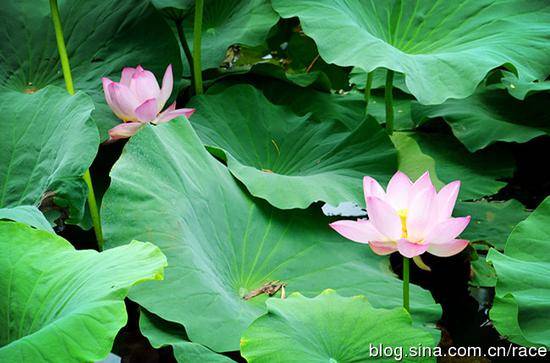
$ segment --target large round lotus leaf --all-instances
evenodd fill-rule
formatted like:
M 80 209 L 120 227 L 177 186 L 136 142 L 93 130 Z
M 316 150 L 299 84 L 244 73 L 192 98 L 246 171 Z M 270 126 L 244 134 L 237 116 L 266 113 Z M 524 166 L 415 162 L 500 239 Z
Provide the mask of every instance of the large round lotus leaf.
M 489 252 L 487 260 L 492 262 L 497 274 L 497 280 L 495 301 L 490 316 L 497 330 L 513 342 L 524 345 L 539 345 L 550 347 L 550 197 L 547 197 L 527 219 L 517 225 L 509 237 L 503 254 L 493 249 Z
M 201 66 L 203 70 L 211 68 L 218 68 L 226 57 L 226 52 L 229 46 L 236 44 L 251 46 L 259 45 L 264 42 L 271 27 L 276 24 L 279 18 L 268 0 L 204 0 L 201 47 Z M 182 22 L 184 35 L 191 50 L 193 49 L 194 25 L 194 17 L 195 9 L 189 1 L 155 0 L 154 5 L 161 9 L 170 8 L 179 9 L 176 19 Z M 184 62 L 184 74 L 190 74 L 188 63 Z
M 25 205 L 27 206 L 19 206 L 8 208 L 0 208 L 0 220 L 9 220 L 24 223 L 39 229 L 50 232 L 54 232 L 52 227 L 44 215 L 40 211 L 37 207 L 33 206 Z
M 429 171 L 436 187 L 440 187 L 454 180 L 458 180 L 462 182 L 459 196 L 459 200 L 474 200 L 488 195 L 492 195 L 507 184 L 499 180 L 512 175 L 514 162 L 510 154 L 503 149 L 495 148 L 476 153 L 470 153 L 454 137 L 443 134 L 415 132 L 417 133 L 394 132 L 392 139 L 398 151 L 398 164 L 400 169 L 412 178 L 417 178 L 425 172 Z
M 449 100 L 440 105 L 428 106 L 413 103 L 412 110 L 413 119 L 418 123 L 428 118 L 443 117 L 451 127 L 454 134 L 471 152 L 476 151 L 498 141 L 511 142 L 526 142 L 538 136 L 550 133 L 550 114 L 547 107 L 550 102 L 550 93 L 538 93 L 529 97 L 524 101 L 520 101 L 509 95 L 507 90 L 481 87 L 475 94 L 465 99 L 457 100 Z
M 107 138 L 107 130 L 120 122 L 106 104 L 101 83 L 101 77 L 109 77 L 118 82 L 123 67 L 141 65 L 161 77 L 170 62 L 174 67 L 174 74 L 180 74 L 181 66 L 178 43 L 170 29 L 148 0 L 58 0 L 75 89 L 87 92 L 92 97 L 96 107 L 93 117 L 99 127 L 102 140 Z M 0 84 L 21 92 L 28 93 L 52 84 L 63 86 L 64 84 L 48 1 L 19 0 L 3 2 L 0 12 Z
M 234 362 L 233 360 L 223 355 L 214 352 L 202 345 L 194 342 L 190 342 L 183 327 L 176 323 L 166 321 L 153 314 L 141 309 L 139 321 L 139 327 L 141 332 L 149 341 L 152 346 L 157 349 L 166 346 L 171 346 L 176 360 L 181 363 L 223 363 Z
M 153 244 L 134 241 L 127 245 L 99 253 L 92 250 L 76 251 L 69 242 L 51 233 L 34 229 L 22 224 L 10 222 L 0 222 L 0 288 L 3 293 L 0 302 L 0 361 L 7 363 L 64 362 L 92 362 L 105 358 L 111 349 L 116 333 L 126 324 L 127 318 L 124 300 L 131 286 L 143 281 L 162 279 L 163 269 L 166 264 L 166 258 Z
M 342 123 L 326 121 L 318 122 L 306 116 L 300 117 L 288 109 L 271 104 L 260 91 L 249 85 L 240 85 L 228 88 L 223 93 L 195 97 L 188 106 L 196 109 L 193 119 L 193 124 L 204 143 L 215 148 L 226 156 L 229 169 L 236 178 L 243 182 L 252 195 L 265 199 L 271 204 L 280 209 L 306 208 L 314 202 L 321 201 L 335 205 L 345 200 L 363 204 L 362 177 L 368 175 L 386 182 L 396 170 L 395 150 L 388 136 L 373 118 L 368 119 L 351 132 Z
M 319 210 L 278 210 L 261 200 L 250 197 L 233 177 L 225 166 L 208 153 L 188 122 L 180 119 L 156 127 L 148 126 L 132 137 L 111 173 L 111 185 L 105 196 L 102 207 L 106 244 L 110 247 L 122 245 L 135 238 L 153 241 L 167 254 L 169 265 L 164 283 L 138 286 L 130 297 L 151 312 L 166 320 L 183 324 L 191 341 L 205 345 L 216 351 L 238 350 L 241 334 L 252 321 L 265 312 L 265 294 L 245 300 L 245 296 L 276 280 L 287 284 L 287 292 L 298 291 L 308 296 L 316 295 L 326 288 L 334 288 L 344 295 L 367 294 L 374 306 L 391 308 L 402 305 L 401 282 L 390 270 L 388 259 L 371 254 L 369 247 L 345 240 L 327 226 L 328 221 Z M 412 314 L 418 323 L 432 323 L 438 319 L 439 309 L 427 291 L 412 285 Z
M 420 347 L 434 347 L 436 343 L 428 331 L 412 326 L 411 316 L 402 308 L 390 309 L 375 309 L 365 296 L 341 297 L 333 290 L 326 290 L 314 298 L 307 298 L 298 293 L 294 293 L 286 299 L 271 298 L 266 301 L 268 312 L 253 322 L 245 332 L 241 340 L 241 353 L 249 363 L 299 363 L 303 362 L 314 363 L 339 362 L 386 362 L 398 360 L 398 352 L 395 357 L 386 356 L 380 352 L 380 346 L 390 349 L 402 350 L 402 359 L 407 362 L 435 362 L 435 357 L 421 357 L 417 358 L 405 356 L 410 350 Z
M 50 86 L 31 95 L 5 89 L 0 92 L 0 127 L 3 133 L 0 142 L 0 207 L 13 207 L 23 205 L 40 205 L 46 193 L 51 196 L 58 207 L 67 208 L 69 213 L 69 222 L 76 223 L 82 218 L 87 192 L 87 187 L 81 178 L 92 162 L 96 154 L 99 142 L 97 128 L 89 118 L 93 108 L 93 103 L 87 95 L 80 92 L 72 97 L 63 89 L 54 86 Z
M 523 79 L 544 79 L 550 72 L 550 48 L 546 46 L 550 32 L 550 3 L 546 0 L 513 0 L 509 1 L 491 0 L 468 1 L 408 0 L 369 1 L 355 0 L 272 0 L 273 7 L 284 18 L 298 16 L 305 33 L 314 39 L 318 46 L 320 55 L 326 62 L 346 66 L 357 66 L 368 72 L 382 66 L 405 74 L 407 87 L 420 102 L 426 104 L 439 104 L 449 98 L 463 98 L 470 95 L 489 70 L 507 64 L 516 69 Z
M 472 218 L 470 223 L 461 235 L 461 237 L 472 242 L 477 241 L 482 241 L 487 243 L 500 250 L 503 250 L 505 243 L 513 228 L 520 222 L 529 216 L 529 213 L 521 203 L 515 200 L 510 200 L 503 202 L 482 200 L 474 202 L 465 202 L 457 203 L 453 215 L 460 216 L 470 215 Z

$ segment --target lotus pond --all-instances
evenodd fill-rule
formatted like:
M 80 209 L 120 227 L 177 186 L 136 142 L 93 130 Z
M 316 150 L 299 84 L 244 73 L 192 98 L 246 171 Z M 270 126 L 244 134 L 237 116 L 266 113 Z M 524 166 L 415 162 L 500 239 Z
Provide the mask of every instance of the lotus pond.
M 550 1 L 540 0 L 2 0 L 0 16 L 0 362 L 28 363 L 51 362 L 301 362 L 486 362 L 547 360 L 550 332 Z

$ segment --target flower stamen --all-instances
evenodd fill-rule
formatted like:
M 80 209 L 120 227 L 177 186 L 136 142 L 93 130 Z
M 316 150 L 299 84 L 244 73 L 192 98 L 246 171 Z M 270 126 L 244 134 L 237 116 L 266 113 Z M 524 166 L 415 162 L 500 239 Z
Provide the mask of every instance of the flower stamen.
M 401 220 L 402 228 L 402 233 L 401 238 L 407 239 L 407 225 L 406 223 L 408 210 L 406 209 L 402 209 L 397 212 Z

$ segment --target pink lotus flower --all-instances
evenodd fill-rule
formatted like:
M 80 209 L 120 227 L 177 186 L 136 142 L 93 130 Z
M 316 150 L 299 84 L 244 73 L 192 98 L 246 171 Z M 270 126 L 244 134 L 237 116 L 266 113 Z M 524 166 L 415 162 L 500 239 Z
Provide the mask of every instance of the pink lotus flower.
M 363 181 L 367 209 L 368 219 L 360 219 L 356 221 L 344 220 L 333 222 L 330 226 L 343 236 L 353 241 L 361 243 L 367 243 L 376 254 L 383 255 L 398 251 L 404 256 L 409 258 L 421 255 L 426 251 L 436 256 L 445 257 L 454 255 L 462 251 L 467 246 L 468 241 L 457 238 L 470 222 L 470 216 L 454 218 L 451 216 L 458 194 L 460 186 L 460 181 L 455 181 L 446 185 L 437 193 L 430 179 L 429 172 L 424 173 L 414 184 L 404 173 L 398 171 L 389 182 L 386 192 L 374 178 L 366 176 Z
M 127 138 L 135 134 L 139 128 L 148 123 L 157 124 L 169 121 L 178 116 L 183 115 L 188 118 L 192 115 L 195 110 L 190 108 L 176 109 L 176 102 L 172 103 L 165 111 L 161 112 L 171 94 L 173 87 L 172 65 L 169 65 L 166 70 L 160 87 L 153 73 L 139 66 L 135 68 L 127 67 L 123 69 L 120 82 L 114 82 L 107 78 L 102 78 L 103 87 L 107 103 L 116 116 L 124 122 L 108 131 L 112 140 Z

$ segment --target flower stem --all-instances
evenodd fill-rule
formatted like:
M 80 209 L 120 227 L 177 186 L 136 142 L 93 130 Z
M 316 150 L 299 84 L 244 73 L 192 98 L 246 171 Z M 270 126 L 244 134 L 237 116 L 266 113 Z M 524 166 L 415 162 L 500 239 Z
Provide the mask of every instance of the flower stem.
M 199 95 L 203 93 L 202 74 L 201 67 L 201 44 L 203 12 L 204 0 L 196 0 L 195 3 L 194 26 L 193 51 L 193 73 L 195 88 L 195 94 Z
M 410 312 L 409 295 L 409 268 L 410 270 L 409 263 L 409 258 L 405 257 L 403 257 L 403 305 L 404 309 Z
M 103 250 L 104 242 L 102 231 L 100 216 L 98 206 L 96 200 L 92 182 L 90 173 L 89 168 L 84 174 L 83 178 L 88 188 L 88 194 L 87 199 L 93 226 L 96 237 L 98 244 L 98 249 L 99 251 Z
M 388 69 L 387 71 L 385 89 L 385 102 L 386 124 L 386 130 L 389 135 L 392 135 L 394 127 L 394 123 L 393 100 L 393 85 L 394 71 Z
M 184 34 L 182 20 L 180 19 L 175 21 L 176 28 L 179 41 L 183 49 L 190 69 L 193 89 L 194 89 L 195 80 L 194 79 L 194 72 L 193 57 L 187 41 Z
M 368 113 L 368 107 L 370 99 L 371 93 L 372 84 L 373 80 L 373 72 L 375 71 L 372 71 L 368 73 L 367 78 L 366 85 L 364 93 L 365 101 L 366 105 L 365 106 L 365 115 L 369 114 Z
M 63 33 L 57 1 L 58 0 L 50 0 L 50 4 L 52 19 L 53 21 L 59 56 L 61 61 L 62 71 L 64 78 L 67 91 L 73 96 L 75 92 L 72 79 L 71 71 L 66 48 Z
M 61 62 L 62 70 L 67 91 L 72 95 L 75 93 L 68 56 L 64 39 L 57 0 L 50 0 L 51 13 L 54 26 L 58 50 Z M 102 250 L 103 246 L 103 238 L 99 213 L 89 170 L 86 170 L 83 178 L 88 188 L 88 204 L 97 241 L 99 250 Z

